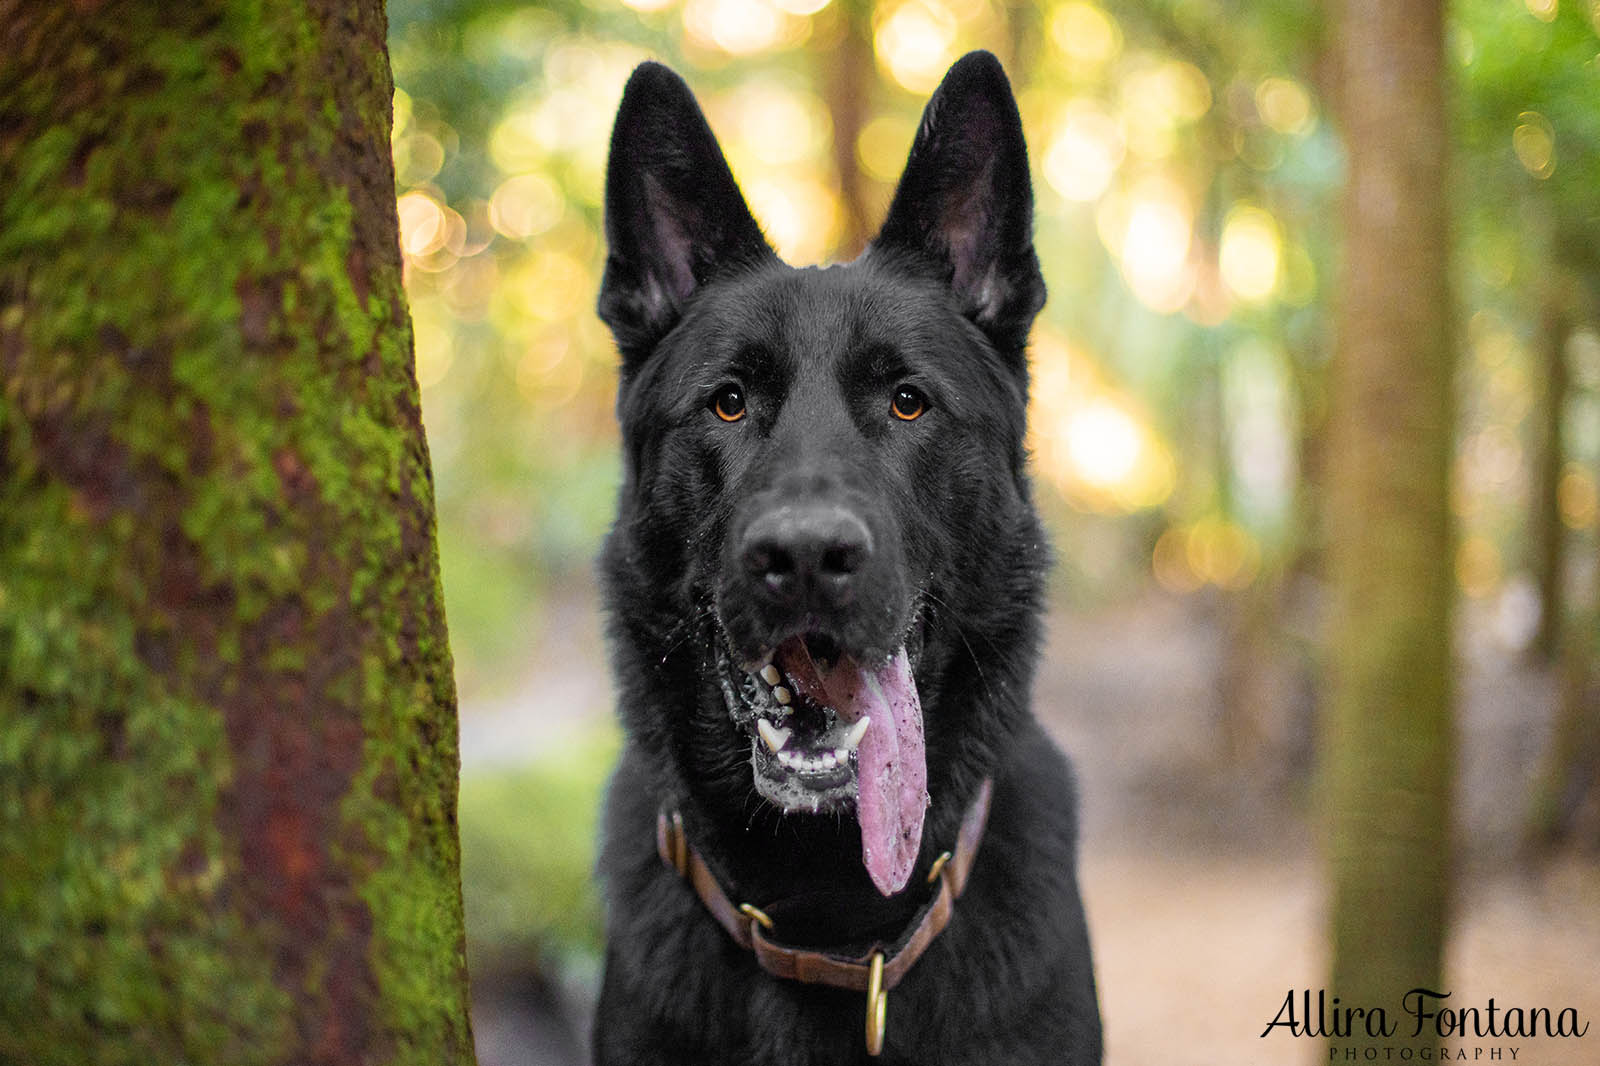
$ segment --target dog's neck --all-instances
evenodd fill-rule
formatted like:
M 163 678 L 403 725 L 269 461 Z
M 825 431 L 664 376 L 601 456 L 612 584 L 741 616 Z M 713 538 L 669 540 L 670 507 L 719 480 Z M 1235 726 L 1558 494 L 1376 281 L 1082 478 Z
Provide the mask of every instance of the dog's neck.
M 852 811 L 835 814 L 782 814 L 769 807 L 752 815 L 714 797 L 689 798 L 681 804 L 688 837 L 735 904 L 750 903 L 779 920 L 787 942 L 802 946 L 830 946 L 895 935 L 929 899 L 927 875 L 938 855 L 954 848 L 964 812 L 976 789 L 976 777 L 973 786 L 956 795 L 953 781 L 943 798 L 937 795 L 928 813 L 921 850 L 909 884 L 903 891 L 885 897 L 873 884 L 862 861 L 860 836 Z

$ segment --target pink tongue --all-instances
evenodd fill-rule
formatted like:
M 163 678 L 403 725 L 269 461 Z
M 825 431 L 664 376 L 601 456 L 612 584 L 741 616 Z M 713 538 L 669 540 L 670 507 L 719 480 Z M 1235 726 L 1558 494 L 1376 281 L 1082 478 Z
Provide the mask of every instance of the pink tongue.
M 886 896 L 901 890 L 907 884 L 919 850 L 924 814 L 928 801 L 923 727 L 919 698 L 903 646 L 877 668 L 866 669 L 845 655 L 826 671 L 814 661 L 800 638 L 791 638 L 778 649 L 779 666 L 802 693 L 834 709 L 846 723 L 868 716 L 872 720 L 858 746 L 858 817 L 862 838 L 864 864 L 875 886 Z

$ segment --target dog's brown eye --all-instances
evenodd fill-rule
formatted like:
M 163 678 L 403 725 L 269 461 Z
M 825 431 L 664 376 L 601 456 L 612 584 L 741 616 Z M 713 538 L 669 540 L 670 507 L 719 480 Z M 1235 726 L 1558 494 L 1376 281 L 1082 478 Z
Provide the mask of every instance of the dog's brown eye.
M 737 422 L 745 416 L 746 410 L 745 400 L 741 387 L 729 383 L 719 388 L 713 397 L 712 406 L 716 415 L 725 422 Z
M 892 400 L 892 412 L 899 419 L 908 421 L 917 419 L 926 412 L 926 401 L 922 393 L 914 387 L 903 385 L 898 388 Z

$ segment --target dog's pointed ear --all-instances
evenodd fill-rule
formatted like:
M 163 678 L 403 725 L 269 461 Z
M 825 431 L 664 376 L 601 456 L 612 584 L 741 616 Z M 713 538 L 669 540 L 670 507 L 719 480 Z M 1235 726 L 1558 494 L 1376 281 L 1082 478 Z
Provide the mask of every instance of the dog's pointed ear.
M 1033 197 L 1020 115 L 1002 66 L 991 53 L 975 50 L 953 65 L 927 106 L 884 225 L 869 250 L 869 257 L 907 257 L 949 281 L 966 313 L 1003 353 L 1021 353 L 1035 315 L 1044 304 L 1045 288 L 1032 240 Z
M 599 300 L 598 312 L 616 337 L 625 365 L 645 355 L 676 323 L 689 296 L 713 278 L 776 259 L 742 197 L 717 142 L 689 87 L 671 69 L 648 61 L 637 68 L 626 85 L 611 139 L 605 202 L 605 227 L 609 249 Z

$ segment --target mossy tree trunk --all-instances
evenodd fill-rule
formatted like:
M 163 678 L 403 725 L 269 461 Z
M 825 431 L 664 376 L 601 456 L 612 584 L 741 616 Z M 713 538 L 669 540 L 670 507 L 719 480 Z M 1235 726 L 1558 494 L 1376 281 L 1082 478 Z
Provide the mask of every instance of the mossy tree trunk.
M 170 4 L 0 0 L 0 1062 L 33 1064 L 470 1063 L 455 817 L 457 758 L 454 689 L 440 599 L 431 484 L 400 273 L 389 140 L 391 87 L 382 1 Z
M 1343 219 L 1345 242 L 1327 457 L 1330 605 L 1328 697 L 1322 771 L 1329 830 L 1332 973 L 1330 990 L 1345 1006 L 1382 1007 L 1394 1018 L 1404 992 L 1420 984 L 1438 990 L 1449 894 L 1454 746 L 1452 660 L 1453 534 L 1448 487 L 1451 456 L 1453 339 L 1450 309 L 1442 4 L 1437 0 L 1342 0 L 1334 6 L 1343 130 L 1349 160 Z

